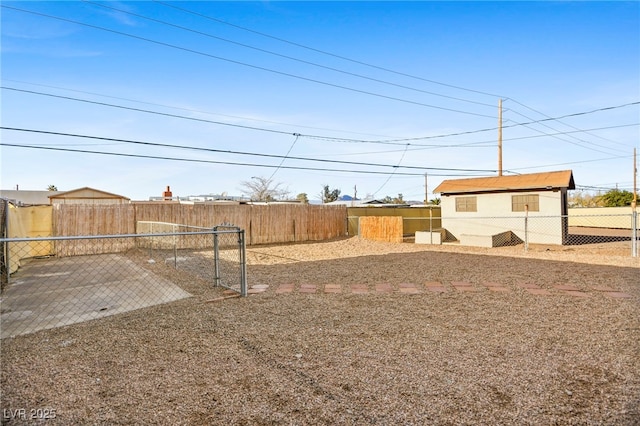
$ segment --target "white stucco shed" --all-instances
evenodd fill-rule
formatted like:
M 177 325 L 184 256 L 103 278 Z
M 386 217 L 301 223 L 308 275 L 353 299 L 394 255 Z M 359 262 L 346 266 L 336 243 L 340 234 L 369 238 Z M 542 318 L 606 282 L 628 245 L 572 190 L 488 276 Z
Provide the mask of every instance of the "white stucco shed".
M 527 227 L 528 242 L 546 244 L 563 244 L 568 232 L 567 208 L 567 191 L 575 188 L 572 170 L 559 171 L 509 176 L 502 176 L 448 180 L 443 181 L 433 192 L 441 194 L 442 226 L 448 234 L 464 244 L 493 246 L 525 239 L 525 216 L 531 220 L 530 224 L 538 218 L 535 226 Z M 497 235 L 503 236 L 496 240 Z M 494 237 L 493 241 L 487 237 Z

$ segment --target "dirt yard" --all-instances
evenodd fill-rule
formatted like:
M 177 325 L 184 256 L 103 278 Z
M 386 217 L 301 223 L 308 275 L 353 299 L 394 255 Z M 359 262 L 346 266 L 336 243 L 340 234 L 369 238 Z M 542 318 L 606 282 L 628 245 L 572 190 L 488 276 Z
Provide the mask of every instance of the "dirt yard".
M 1 405 L 4 424 L 209 425 L 323 424 L 328 425 L 636 425 L 640 424 L 640 262 L 615 246 L 581 247 L 533 247 L 525 254 L 520 247 L 486 249 L 369 242 L 351 238 L 319 243 L 248 247 L 247 252 L 249 284 L 260 292 L 245 298 L 227 298 L 221 289 L 209 289 L 164 265 L 154 265 L 154 271 L 177 283 L 195 297 L 106 318 L 1 341 Z

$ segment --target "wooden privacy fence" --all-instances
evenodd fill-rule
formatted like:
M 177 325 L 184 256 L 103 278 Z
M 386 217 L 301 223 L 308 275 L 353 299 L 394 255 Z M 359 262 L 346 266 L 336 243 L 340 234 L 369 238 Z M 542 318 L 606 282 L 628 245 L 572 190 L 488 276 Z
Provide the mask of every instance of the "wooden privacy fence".
M 240 205 L 195 204 L 191 205 L 173 203 L 169 204 L 157 203 L 140 203 L 135 205 L 136 221 L 157 221 L 205 227 L 211 227 L 225 223 L 233 224 L 245 230 L 246 240 L 248 245 L 272 243 L 316 241 L 346 236 L 346 208 L 342 206 L 310 205 L 296 204 Z
M 373 216 L 364 216 L 359 218 L 360 236 L 365 239 L 388 242 L 403 242 L 403 218 L 400 216 L 381 216 L 377 217 Z
M 376 207 L 347 207 L 348 223 L 348 235 L 359 235 L 360 218 L 364 216 L 401 216 L 403 219 L 403 233 L 405 236 L 414 235 L 418 231 L 429 231 L 433 229 L 437 229 L 441 227 L 441 211 L 440 206 L 401 207 L 380 206 Z
M 135 207 L 131 204 L 58 204 L 53 206 L 52 223 L 52 236 L 84 236 L 130 234 L 135 234 Z M 61 257 L 126 251 L 135 247 L 135 241 L 132 237 L 114 240 L 105 240 L 101 239 L 89 240 L 58 240 L 54 242 L 54 254 Z
M 63 204 L 53 206 L 52 236 L 79 236 L 133 234 L 147 231 L 137 229 L 137 223 L 151 221 L 211 228 L 224 223 L 236 225 L 245 231 L 247 245 L 292 242 L 317 241 L 346 236 L 346 208 L 342 206 L 279 204 L 261 205 L 226 205 L 204 204 L 154 203 L 132 203 L 117 205 L 83 205 Z M 56 241 L 55 254 L 61 256 L 101 253 L 114 250 L 114 241 L 105 242 L 101 240 L 83 241 L 81 245 L 75 241 Z M 135 240 L 128 238 L 115 245 L 118 251 L 133 248 Z

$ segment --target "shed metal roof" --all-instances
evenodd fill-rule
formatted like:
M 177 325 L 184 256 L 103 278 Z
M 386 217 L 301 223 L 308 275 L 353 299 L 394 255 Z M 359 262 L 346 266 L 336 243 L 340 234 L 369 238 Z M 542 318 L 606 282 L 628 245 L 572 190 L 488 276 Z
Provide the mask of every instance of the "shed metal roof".
M 528 190 L 548 190 L 562 188 L 575 189 L 575 185 L 571 169 L 563 171 L 559 171 L 507 176 L 500 176 L 446 180 L 433 190 L 434 193 L 450 194 L 461 193 L 502 192 Z

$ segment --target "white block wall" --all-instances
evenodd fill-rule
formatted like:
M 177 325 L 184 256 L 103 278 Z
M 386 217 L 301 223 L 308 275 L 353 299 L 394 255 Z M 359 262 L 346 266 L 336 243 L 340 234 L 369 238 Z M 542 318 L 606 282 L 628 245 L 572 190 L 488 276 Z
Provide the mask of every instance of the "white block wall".
M 445 195 L 441 196 L 442 220 L 442 227 L 458 238 L 461 234 L 474 235 L 493 235 L 507 231 L 513 231 L 520 239 L 525 240 L 525 212 L 512 212 L 512 195 L 522 195 L 539 194 L 539 212 L 529 212 L 528 233 L 529 243 L 548 244 L 562 244 L 563 227 L 562 212 L 562 191 L 557 191 L 540 191 L 509 193 L 500 193 L 465 195 Z M 455 205 L 455 198 L 464 196 L 475 196 L 477 201 L 477 212 L 456 212 Z

